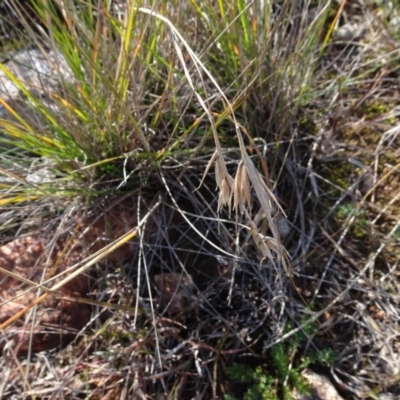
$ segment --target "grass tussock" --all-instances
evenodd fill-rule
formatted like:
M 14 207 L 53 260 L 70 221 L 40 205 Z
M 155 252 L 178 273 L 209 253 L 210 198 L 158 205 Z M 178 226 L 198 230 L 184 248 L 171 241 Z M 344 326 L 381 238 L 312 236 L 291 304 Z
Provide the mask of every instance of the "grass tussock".
M 282 2 L 224 1 L 153 2 L 56 0 L 11 1 L 2 5 L 0 83 L 0 233 L 3 246 L 33 237 L 43 238 L 44 253 L 32 263 L 37 267 L 64 266 L 66 272 L 46 273 L 37 282 L 0 264 L 1 277 L 15 278 L 34 299 L 8 321 L 1 320 L 1 359 L 0 397 L 45 398 L 288 399 L 311 390 L 303 374 L 306 369 L 325 372 L 346 398 L 375 398 L 398 395 L 398 247 L 400 227 L 398 208 L 399 190 L 397 86 L 399 59 L 396 4 L 317 1 Z M 50 351 L 33 354 L 41 306 L 54 297 L 91 307 L 91 317 L 74 332 L 74 340 Z M 83 295 L 64 292 L 76 276 L 86 278 L 91 289 Z M 21 351 L 21 327 L 30 332 L 31 347 Z M 18 300 L 2 300 L 1 308 Z M 14 20 L 19 24 L 13 32 L 9 29 Z M 20 336 L 10 336 L 14 325 Z

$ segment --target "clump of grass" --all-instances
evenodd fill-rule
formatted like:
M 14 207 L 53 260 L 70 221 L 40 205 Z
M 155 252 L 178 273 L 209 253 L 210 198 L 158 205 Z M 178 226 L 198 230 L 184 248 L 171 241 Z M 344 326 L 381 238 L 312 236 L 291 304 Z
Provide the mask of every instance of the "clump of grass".
M 180 148 L 187 133 L 175 123 L 174 128 L 176 135 L 164 134 L 168 144 L 162 148 L 163 141 L 152 140 L 143 128 L 144 124 L 151 130 L 157 129 L 157 124 L 151 118 L 164 112 L 159 105 L 168 108 L 168 103 L 156 101 L 151 105 L 146 95 L 142 97 L 133 78 L 149 73 L 143 68 L 154 69 L 153 63 L 156 58 L 162 72 L 165 64 L 173 65 L 168 73 L 181 75 L 181 82 L 172 84 L 180 87 L 183 78 L 187 83 L 188 94 L 178 94 L 173 90 L 172 102 L 179 105 L 174 116 L 169 113 L 169 124 L 178 118 L 186 106 L 188 96 L 192 97 L 193 107 L 203 111 L 210 124 L 210 132 L 215 144 L 215 151 L 205 171 L 215 164 L 217 185 L 220 191 L 219 206 L 227 205 L 230 212 L 233 203 L 234 210 L 244 212 L 244 206 L 250 207 L 251 185 L 269 222 L 273 236 L 272 240 L 260 238 L 255 226 L 250 224 L 255 241 L 265 257 L 271 257 L 271 249 L 285 262 L 284 251 L 280 243 L 279 234 L 272 218 L 272 202 L 279 206 L 260 173 L 255 168 L 247 153 L 243 139 L 243 128 L 236 120 L 232 106 L 214 78 L 190 47 L 170 20 L 149 9 L 132 7 L 125 10 L 121 19 L 114 20 L 107 8 L 78 5 L 73 2 L 45 4 L 41 2 L 32 3 L 48 32 L 46 40 L 61 53 L 51 60 L 60 75 L 64 96 L 46 91 L 48 97 L 55 97 L 55 112 L 60 115 L 56 118 L 50 110 L 3 65 L 3 72 L 30 101 L 48 126 L 49 136 L 38 135 L 3 99 L 3 107 L 23 125 L 22 129 L 16 130 L 8 124 L 4 125 L 5 133 L 17 139 L 16 145 L 27 150 L 35 148 L 38 155 L 60 159 L 63 167 L 70 166 L 78 167 L 66 172 L 77 172 L 76 177 L 88 177 L 88 173 L 78 174 L 82 171 L 91 171 L 93 179 L 112 173 L 112 168 L 119 167 L 121 163 L 115 165 L 115 159 L 136 159 L 131 153 L 141 153 L 143 161 L 151 160 L 150 165 L 155 165 L 160 152 L 173 155 L 172 149 Z M 243 163 L 239 165 L 235 178 L 228 172 L 217 129 L 218 124 L 227 119 L 232 119 L 234 131 L 239 143 L 240 153 Z M 225 109 L 219 121 L 214 118 L 212 108 L 197 91 L 208 97 L 207 91 L 214 91 L 217 100 L 221 100 Z M 157 75 L 161 72 L 156 68 L 156 77 L 150 76 L 146 81 L 150 86 L 154 78 L 159 78 L 154 83 L 167 89 L 168 80 Z M 155 46 L 153 30 L 160 30 L 160 39 Z M 166 58 L 166 52 L 175 54 L 173 63 Z M 146 168 L 139 168 L 142 172 L 146 170 L 153 171 L 147 162 Z M 190 158 L 191 147 L 185 146 L 188 150 L 186 157 Z M 189 62 L 184 59 L 183 50 L 187 52 Z M 100 15 L 97 19 L 93 17 L 94 10 Z M 109 51 L 111 47 L 117 46 L 117 51 Z M 200 78 L 205 83 L 199 82 L 199 90 L 196 81 Z M 100 49 L 107 50 L 107 55 L 101 53 Z M 135 33 L 140 41 L 132 39 Z M 192 148 L 196 148 L 196 143 L 192 143 Z
M 330 222 L 336 210 L 342 210 L 348 187 L 326 178 L 337 159 L 323 149 L 336 149 L 339 136 L 359 123 L 350 117 L 379 86 L 379 76 L 372 86 L 365 80 L 381 66 L 377 53 L 386 54 L 385 46 L 375 49 L 347 44 L 344 48 L 331 41 L 334 29 L 349 12 L 345 0 L 339 7 L 330 2 L 244 2 L 202 1 L 153 3 L 120 1 L 31 0 L 37 24 L 33 30 L 27 9 L 14 4 L 14 11 L 27 31 L 29 42 L 47 61 L 51 71 L 30 84 L 10 73 L 5 64 L 0 64 L 1 71 L 19 91 L 18 100 L 0 97 L 6 116 L 0 120 L 1 137 L 0 170 L 7 178 L 1 181 L 2 237 L 5 242 L 44 223 L 49 230 L 51 217 L 64 222 L 94 211 L 97 204 L 123 200 L 130 213 L 142 221 L 113 245 L 135 238 L 132 260 L 123 265 L 97 264 L 91 258 L 79 272 L 91 269 L 96 283 L 90 303 L 97 307 L 90 325 L 71 346 L 52 355 L 12 362 L 2 359 L 10 383 L 3 393 L 37 393 L 76 397 L 126 396 L 144 398 L 164 393 L 166 398 L 218 398 L 229 393 L 224 366 L 235 361 L 242 372 L 241 353 L 266 369 L 251 369 L 252 396 L 291 395 L 283 390 L 285 380 L 294 386 L 303 364 L 291 369 L 288 355 L 297 350 L 299 332 L 313 321 L 313 332 L 307 332 L 310 347 L 316 339 L 326 343 L 336 336 L 335 349 L 339 354 L 359 331 L 376 339 L 378 330 L 367 313 L 353 305 L 363 300 L 374 316 L 385 301 L 391 301 L 383 282 L 376 291 L 379 301 L 366 300 L 365 273 L 373 280 L 376 250 L 368 261 L 358 263 L 346 245 L 354 218 L 366 204 L 365 196 L 338 227 Z M 172 273 L 194 281 L 194 290 L 188 299 L 176 288 L 182 312 L 171 316 L 161 300 L 153 277 Z M 353 393 L 365 393 L 371 385 L 362 377 L 352 378 L 344 375 L 350 359 L 344 352 L 338 361 L 329 360 L 332 375 Z M 381 235 L 394 240 L 398 227 L 390 199 L 379 214 L 369 216 L 373 227 L 382 216 L 392 231 Z M 387 133 L 378 146 L 391 150 L 396 133 Z M 397 292 L 397 284 L 391 272 L 384 272 L 392 291 Z M 48 375 L 60 376 L 60 386 L 41 378 Z M 391 33 L 391 16 L 379 14 Z M 280 242 L 284 232 L 292 263 Z M 280 379 L 278 391 L 265 371 Z M 28 379 L 20 380 L 18 371 L 26 367 Z M 398 55 L 392 52 L 388 65 L 395 65 Z M 395 175 L 394 169 L 383 172 L 387 180 Z M 288 320 L 299 322 L 287 332 Z M 259 357 L 268 353 L 271 357 L 269 363 Z M 357 326 L 349 326 L 349 314 Z M 27 109 L 33 118 L 22 115 Z

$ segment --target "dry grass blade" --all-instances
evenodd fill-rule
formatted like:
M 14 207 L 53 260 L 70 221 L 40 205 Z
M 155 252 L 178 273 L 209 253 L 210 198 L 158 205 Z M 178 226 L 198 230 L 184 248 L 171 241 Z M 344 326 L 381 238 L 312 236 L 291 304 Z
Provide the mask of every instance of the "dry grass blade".
M 230 257 L 236 258 L 236 256 L 230 253 L 217 245 L 205 237 L 190 221 L 185 214 L 181 209 L 177 203 L 167 182 L 164 176 L 162 174 L 161 178 L 168 193 L 171 199 L 171 200 L 178 211 L 183 218 L 188 224 L 195 233 L 199 235 L 199 237 L 206 241 L 211 246 L 220 252 L 220 253 Z

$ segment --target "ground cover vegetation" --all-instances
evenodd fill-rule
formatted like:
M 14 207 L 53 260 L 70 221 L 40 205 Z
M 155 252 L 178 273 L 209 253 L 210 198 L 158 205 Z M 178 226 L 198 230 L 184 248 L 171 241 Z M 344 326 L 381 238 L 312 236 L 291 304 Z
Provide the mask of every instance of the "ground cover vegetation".
M 312 392 L 303 372 L 307 369 L 327 376 L 345 399 L 395 399 L 400 395 L 399 288 L 398 267 L 400 248 L 399 110 L 400 4 L 396 1 L 236 1 L 8 0 L 0 4 L 0 85 L 0 108 L 0 350 L 0 397 L 40 399 L 289 399 Z M 25 79 L 11 70 L 10 65 L 35 64 L 33 77 Z

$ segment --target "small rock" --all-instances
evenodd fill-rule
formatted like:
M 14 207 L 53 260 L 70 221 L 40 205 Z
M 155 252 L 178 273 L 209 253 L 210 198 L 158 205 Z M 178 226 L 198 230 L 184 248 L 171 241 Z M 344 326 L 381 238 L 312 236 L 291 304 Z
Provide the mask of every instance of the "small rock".
M 282 214 L 279 214 L 275 216 L 275 222 L 276 222 L 279 233 L 282 239 L 284 239 L 288 236 L 291 231 L 291 227 L 289 222 L 287 218 Z
M 73 82 L 73 74 L 64 57 L 60 52 L 49 50 L 44 54 L 38 49 L 31 49 L 27 50 L 23 50 L 14 55 L 12 59 L 2 64 L 29 90 L 32 90 L 37 93 L 47 93 L 50 87 L 55 87 L 60 84 L 63 80 L 69 82 Z M 0 71 L 0 97 L 6 100 L 12 100 L 20 98 L 20 91 L 13 81 L 2 71 Z
M 349 41 L 355 41 L 361 39 L 364 35 L 365 31 L 364 27 L 358 24 L 353 24 L 347 23 L 338 28 L 334 33 L 333 38 L 336 41 L 348 42 Z
M 294 393 L 293 396 L 296 400 L 344 400 L 339 394 L 331 382 L 326 376 L 318 374 L 308 370 L 305 370 L 302 374 L 309 384 L 311 389 L 311 395 L 302 395 L 298 393 Z
M 373 187 L 374 185 L 374 176 L 373 171 L 369 168 L 367 168 L 360 177 L 359 180 L 358 187 L 360 191 L 360 192 L 363 196 L 367 194 Z
M 63 55 L 57 51 L 49 50 L 44 54 L 38 49 L 29 49 L 20 51 L 13 56 L 11 60 L 2 63 L 8 70 L 31 94 L 40 99 L 41 105 L 53 110 L 57 111 L 57 106 L 54 101 L 50 100 L 52 92 L 59 90 L 62 82 L 73 83 L 74 79 L 72 71 Z M 0 70 L 0 98 L 7 102 L 8 107 L 30 126 L 33 130 L 41 131 L 46 125 L 45 121 L 30 102 L 28 98 L 21 96 L 22 92 L 14 82 L 4 71 Z M 18 124 L 19 120 L 1 104 L 0 107 L 0 118 Z M 0 138 L 2 149 L 8 149 L 14 147 L 8 142 L 10 138 L 1 131 L 1 123 L 0 126 Z

